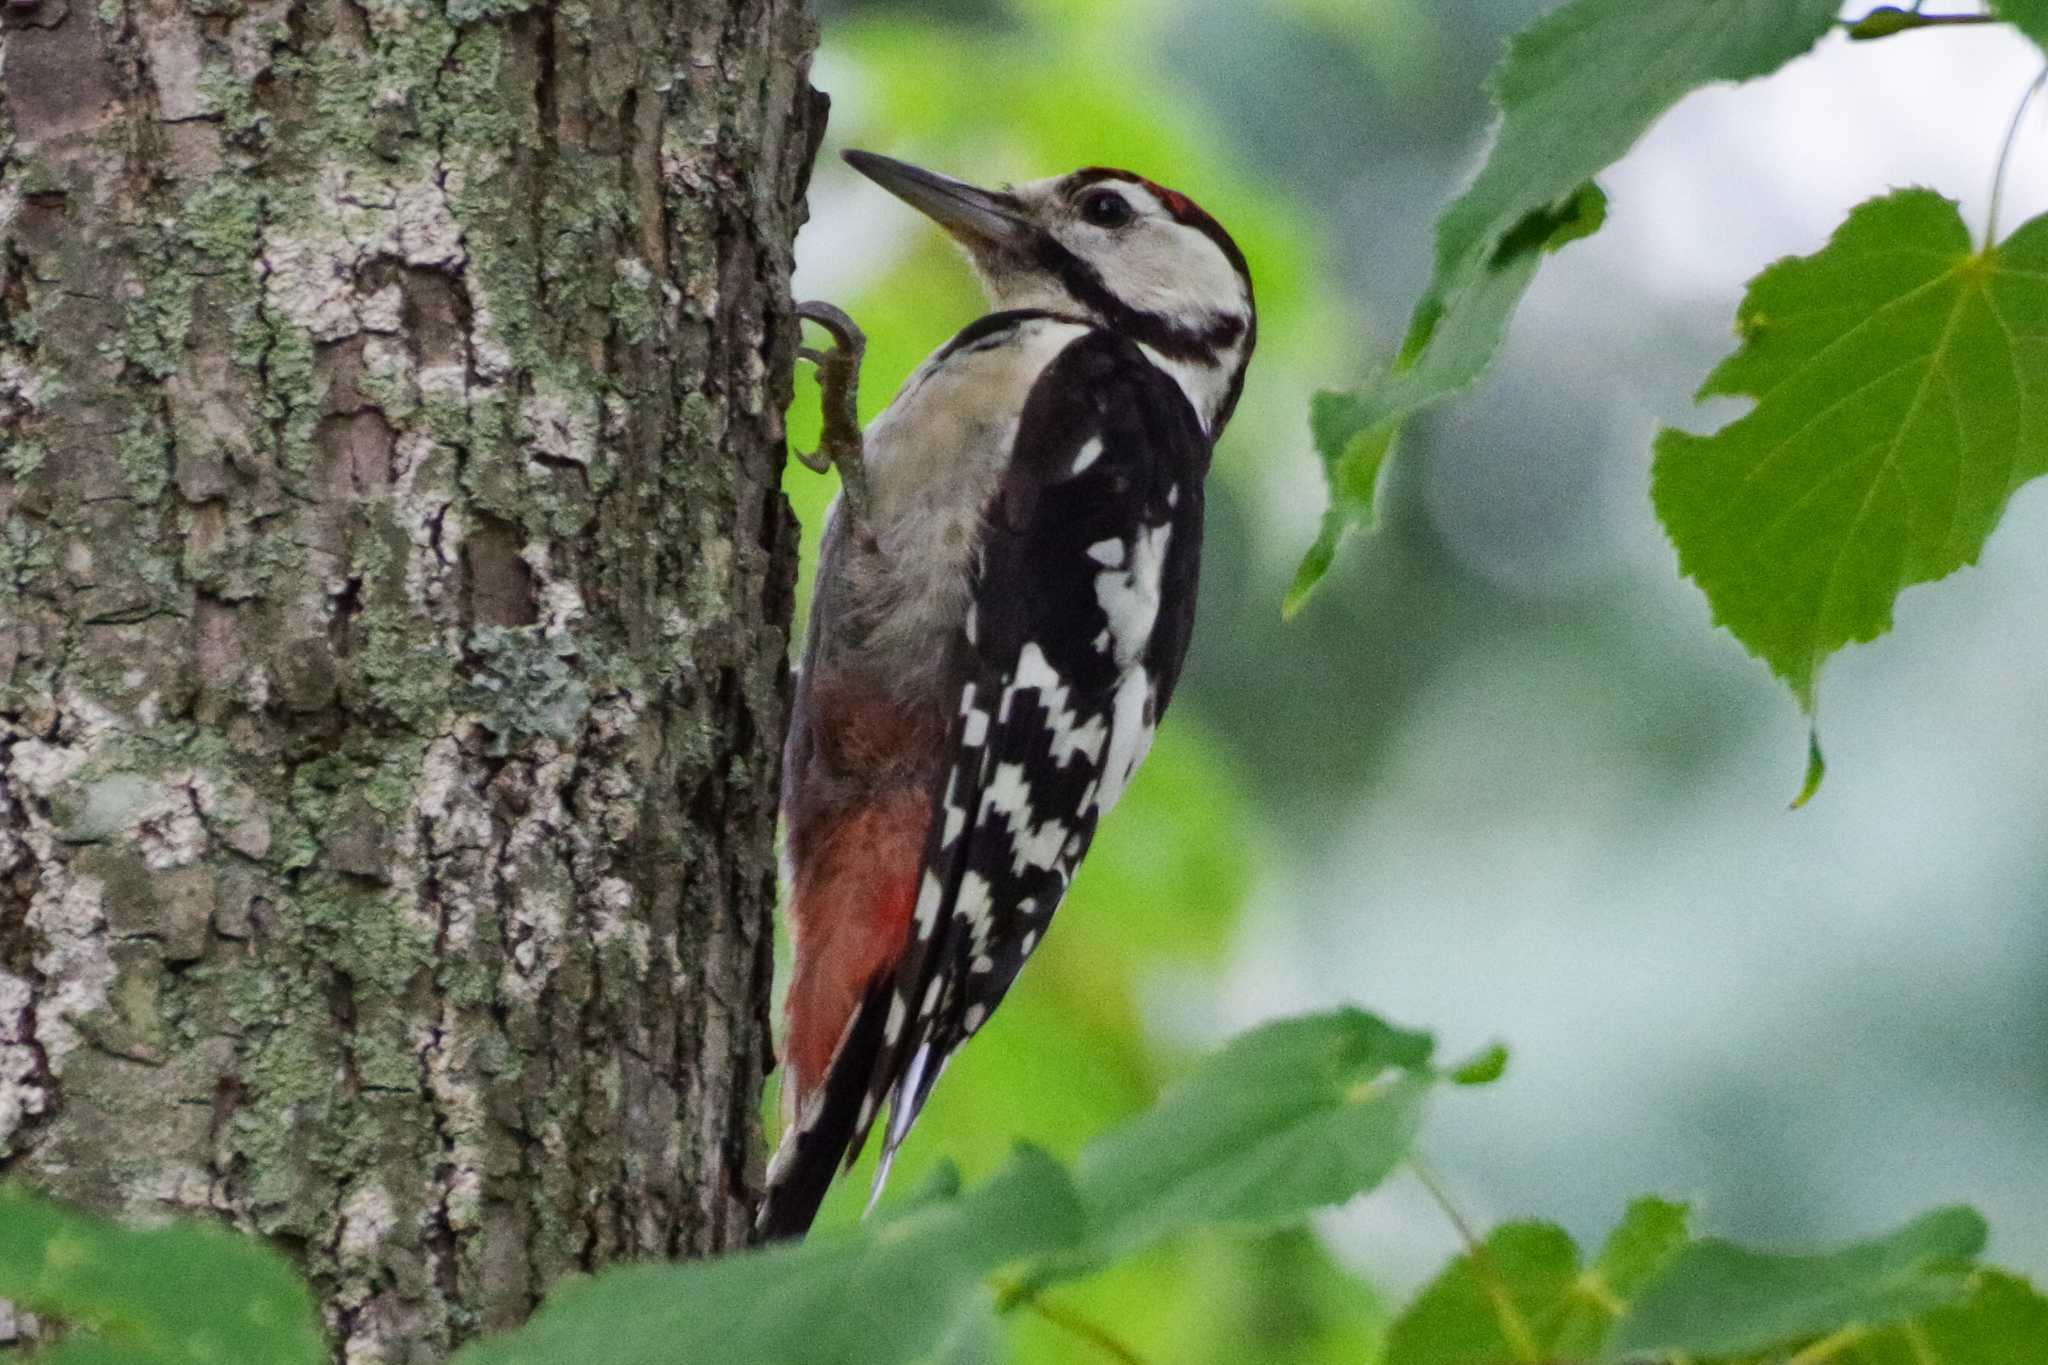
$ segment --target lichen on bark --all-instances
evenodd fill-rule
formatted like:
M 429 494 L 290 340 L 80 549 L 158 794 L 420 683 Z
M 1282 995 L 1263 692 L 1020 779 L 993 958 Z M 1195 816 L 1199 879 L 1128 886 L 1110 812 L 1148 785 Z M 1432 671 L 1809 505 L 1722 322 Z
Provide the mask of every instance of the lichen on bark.
M 0 27 L 0 1171 L 102 1210 L 212 1213 L 294 1252 L 325 1302 L 340 1360 L 434 1361 L 464 1336 L 521 1319 L 554 1277 L 623 1257 L 701 1253 L 743 1240 L 757 1158 L 756 1101 L 766 1056 L 774 785 L 784 706 L 794 535 L 776 484 L 795 335 L 786 282 L 812 139 L 808 19 L 783 0 L 373 0 L 43 1 Z

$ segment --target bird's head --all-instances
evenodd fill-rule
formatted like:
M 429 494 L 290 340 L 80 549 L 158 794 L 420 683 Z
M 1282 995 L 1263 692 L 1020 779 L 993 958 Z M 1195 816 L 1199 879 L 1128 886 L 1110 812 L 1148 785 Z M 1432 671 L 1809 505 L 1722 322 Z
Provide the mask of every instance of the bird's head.
M 1226 231 L 1191 199 L 1128 171 L 1090 166 L 1063 176 L 999 189 L 985 189 L 870 152 L 848 151 L 843 156 L 855 169 L 943 226 L 965 249 L 992 304 L 997 309 L 1035 308 L 1084 317 L 1135 341 L 1180 383 L 1211 435 L 1219 434 L 1237 402 L 1255 339 L 1254 293 L 1245 259 Z

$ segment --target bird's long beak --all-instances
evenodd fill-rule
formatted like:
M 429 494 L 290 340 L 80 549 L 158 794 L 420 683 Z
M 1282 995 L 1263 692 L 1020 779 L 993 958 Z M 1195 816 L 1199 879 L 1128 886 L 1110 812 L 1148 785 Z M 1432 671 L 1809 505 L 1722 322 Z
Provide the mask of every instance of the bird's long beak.
M 848 164 L 892 194 L 935 221 L 970 249 L 990 247 L 1022 249 L 1032 228 L 1014 197 L 1003 192 L 984 189 L 891 158 L 866 151 L 848 150 L 841 154 Z

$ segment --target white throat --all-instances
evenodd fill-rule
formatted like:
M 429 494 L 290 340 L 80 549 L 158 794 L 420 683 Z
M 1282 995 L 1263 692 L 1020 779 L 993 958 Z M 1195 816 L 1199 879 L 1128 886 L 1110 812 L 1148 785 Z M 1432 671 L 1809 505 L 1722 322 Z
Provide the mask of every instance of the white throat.
M 1151 362 L 1173 378 L 1193 408 L 1206 434 L 1213 439 L 1217 434 L 1217 419 L 1228 397 L 1236 355 L 1235 351 L 1223 351 L 1215 364 L 1167 357 L 1149 345 L 1140 343 L 1140 348 Z

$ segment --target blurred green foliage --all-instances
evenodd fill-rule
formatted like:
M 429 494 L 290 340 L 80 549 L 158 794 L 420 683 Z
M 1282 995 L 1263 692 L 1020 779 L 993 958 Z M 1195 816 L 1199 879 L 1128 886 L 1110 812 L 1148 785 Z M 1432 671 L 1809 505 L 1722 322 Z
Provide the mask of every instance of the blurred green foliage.
M 220 1365 L 225 1362 L 263 1362 L 267 1365 L 320 1365 L 329 1358 L 311 1293 L 284 1258 L 255 1241 L 193 1220 L 155 1228 L 131 1229 L 72 1212 L 10 1185 L 0 1187 L 0 1301 L 89 1331 L 36 1355 L 38 1365 Z
M 1136 1302 L 1097 1318 L 1049 1300 L 1049 1290 L 1200 1227 L 1276 1228 L 1373 1189 L 1411 1155 L 1424 1100 L 1442 1085 L 1488 1083 L 1501 1073 L 1499 1048 L 1448 1069 L 1434 1064 L 1434 1040 L 1349 1008 L 1259 1026 L 1202 1061 L 1152 1108 L 1091 1141 L 1071 1168 L 1035 1146 L 1018 1145 L 995 1173 L 967 1188 L 949 1163 L 874 1218 L 797 1241 L 690 1262 L 618 1266 L 559 1284 L 525 1327 L 469 1344 L 450 1365 L 544 1365 L 592 1359 L 623 1365 L 951 1365 L 998 1356 L 994 1315 L 1031 1316 L 1068 1334 L 1070 1346 L 1125 1362 L 1192 1358 L 1204 1345 L 1188 1340 L 1170 1356 L 1131 1344 Z M 1466 1249 L 1392 1324 L 1384 1365 L 1537 1365 L 1541 1361 L 1697 1363 L 1814 1365 L 1903 1347 L 1919 1365 L 2008 1365 L 2047 1305 L 2022 1283 L 1979 1267 L 1985 1223 L 1969 1208 L 1938 1209 L 1886 1236 L 1817 1256 L 1762 1253 L 1691 1235 L 1683 1205 L 1639 1199 L 1590 1265 L 1560 1227 L 1507 1223 L 1480 1242 L 1441 1194 L 1443 1209 L 1466 1236 Z M 273 1251 L 201 1224 L 137 1230 L 81 1216 L 14 1189 L 0 1191 L 0 1296 L 51 1317 L 58 1330 L 36 1365 L 170 1365 L 236 1361 L 314 1364 L 323 1354 L 309 1295 Z M 1296 1359 L 1374 1359 L 1378 1353 L 1329 1329 L 1346 1316 L 1343 1293 L 1297 1239 L 1267 1243 L 1270 1268 L 1293 1274 L 1273 1302 L 1319 1315 L 1312 1340 L 1282 1325 L 1238 1331 L 1208 1323 L 1207 1350 L 1290 1351 Z

